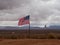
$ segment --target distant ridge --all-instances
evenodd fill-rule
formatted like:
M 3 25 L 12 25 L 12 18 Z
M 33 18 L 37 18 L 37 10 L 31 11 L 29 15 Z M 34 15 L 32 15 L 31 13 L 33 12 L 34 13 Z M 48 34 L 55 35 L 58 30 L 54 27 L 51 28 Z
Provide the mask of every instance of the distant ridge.
M 51 26 L 47 27 L 50 29 L 60 29 L 60 25 L 53 25 Z
M 29 29 L 29 26 L 21 26 L 23 27 L 15 26 L 0 26 L 0 30 L 18 30 Z M 30 29 L 60 29 L 60 26 L 53 25 L 48 27 L 42 27 L 44 28 L 35 26 L 30 26 Z
M 29 29 L 29 26 L 25 26 L 21 27 L 17 26 L 0 26 L 0 30 L 19 30 L 23 29 L 21 30 L 25 29 Z M 30 26 L 30 29 L 40 29 L 40 27 L 34 27 Z

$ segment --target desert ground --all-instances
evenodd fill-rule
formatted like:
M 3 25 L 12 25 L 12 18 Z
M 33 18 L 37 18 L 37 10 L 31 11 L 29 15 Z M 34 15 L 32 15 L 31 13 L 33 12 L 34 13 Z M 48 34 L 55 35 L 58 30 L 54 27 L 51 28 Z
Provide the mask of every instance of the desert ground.
M 29 34 L 28 30 L 0 30 L 0 45 L 60 45 L 60 30 L 50 30 L 46 29 L 48 30 L 31 30 L 30 32 L 30 36 L 29 38 Z M 27 34 L 28 34 L 28 35 L 27 36 Z
M 60 45 L 60 40 L 56 39 L 0 39 L 0 45 Z

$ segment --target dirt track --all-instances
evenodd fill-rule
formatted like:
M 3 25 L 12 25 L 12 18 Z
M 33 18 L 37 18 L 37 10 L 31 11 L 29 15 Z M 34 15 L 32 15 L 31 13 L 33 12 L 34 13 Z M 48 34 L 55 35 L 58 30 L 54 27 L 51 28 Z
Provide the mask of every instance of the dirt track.
M 0 40 L 0 45 L 60 45 L 60 40 L 54 39 L 17 39 L 11 40 L 13 39 L 8 40 L 6 39 L 2 39 L 4 40 Z

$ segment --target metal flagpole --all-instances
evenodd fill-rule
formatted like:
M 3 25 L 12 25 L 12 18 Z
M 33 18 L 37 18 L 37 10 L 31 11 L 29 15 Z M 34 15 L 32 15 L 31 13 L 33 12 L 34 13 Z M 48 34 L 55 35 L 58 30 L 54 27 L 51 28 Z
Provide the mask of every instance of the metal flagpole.
M 29 16 L 29 39 L 30 37 L 30 14 Z

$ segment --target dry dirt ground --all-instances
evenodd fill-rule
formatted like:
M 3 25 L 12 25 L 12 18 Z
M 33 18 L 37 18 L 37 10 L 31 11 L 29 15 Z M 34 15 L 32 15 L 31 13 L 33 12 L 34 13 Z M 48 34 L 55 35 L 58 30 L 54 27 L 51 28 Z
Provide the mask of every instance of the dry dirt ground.
M 0 45 L 60 45 L 60 40 L 56 39 L 12 39 L 14 40 L 10 39 L 0 39 Z

